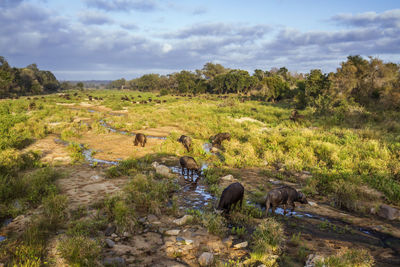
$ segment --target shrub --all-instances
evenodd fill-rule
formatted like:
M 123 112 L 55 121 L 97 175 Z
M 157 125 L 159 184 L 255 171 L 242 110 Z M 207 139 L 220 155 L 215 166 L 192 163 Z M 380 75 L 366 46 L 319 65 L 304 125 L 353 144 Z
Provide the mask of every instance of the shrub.
M 24 189 L 25 197 L 30 203 L 34 204 L 38 204 L 41 202 L 42 198 L 47 196 L 53 194 L 57 193 L 57 188 L 53 182 L 61 176 L 59 172 L 51 168 L 47 167 L 45 168 L 39 169 L 32 173 L 24 176 L 22 180 L 24 184 Z
M 316 267 L 324 267 L 322 266 L 331 267 L 354 266 L 361 267 L 369 267 L 374 266 L 374 258 L 370 255 L 368 251 L 363 249 L 351 249 L 346 251 L 338 253 L 337 255 L 333 255 L 326 258 L 316 263 Z
M 68 199 L 67 196 L 63 195 L 55 195 L 53 194 L 42 200 L 44 212 L 44 216 L 46 217 L 47 221 L 52 227 L 52 228 L 56 228 L 59 224 L 63 222 L 66 216 L 65 210 L 67 207 L 67 203 Z
M 67 260 L 67 262 L 73 265 L 80 266 L 96 266 L 98 265 L 97 261 L 100 256 L 101 248 L 98 241 L 82 236 L 76 236 L 72 237 L 67 237 L 60 241 L 58 248 L 62 257 Z
M 281 224 L 273 218 L 266 218 L 256 229 L 252 235 L 252 248 L 254 252 L 264 253 L 269 254 L 280 254 L 283 242 L 283 229 Z

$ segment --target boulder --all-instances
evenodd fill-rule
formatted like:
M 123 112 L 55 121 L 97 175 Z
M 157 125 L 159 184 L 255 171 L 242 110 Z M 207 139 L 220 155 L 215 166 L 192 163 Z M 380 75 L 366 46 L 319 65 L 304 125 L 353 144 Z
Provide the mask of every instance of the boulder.
M 378 212 L 378 214 L 379 216 L 388 220 L 394 220 L 399 218 L 400 216 L 400 211 L 397 209 L 388 205 L 384 204 L 382 204 L 379 209 Z
M 244 242 L 242 242 L 234 245 L 234 248 L 238 249 L 245 248 L 248 246 L 248 242 L 246 241 Z
M 233 176 L 230 174 L 228 175 L 227 175 L 221 178 L 221 180 L 226 181 L 232 181 L 233 180 Z
M 213 263 L 214 259 L 214 257 L 212 253 L 208 252 L 203 252 L 205 253 L 202 253 L 200 257 L 198 259 L 199 265 L 202 266 L 209 266 Z
M 171 173 L 171 171 L 167 166 L 160 164 L 157 162 L 153 162 L 152 165 L 156 172 L 156 173 L 170 178 L 175 176 Z
M 173 222 L 178 225 L 180 226 L 185 224 L 189 221 L 193 219 L 193 216 L 191 215 L 185 215 L 181 218 L 177 219 L 176 218 Z
M 171 229 L 173 230 L 169 230 L 165 231 L 165 235 L 175 236 L 179 234 L 180 232 L 180 230 L 178 229 Z
M 115 246 L 115 242 L 110 239 L 105 239 L 105 244 L 106 242 L 107 247 L 112 248 Z

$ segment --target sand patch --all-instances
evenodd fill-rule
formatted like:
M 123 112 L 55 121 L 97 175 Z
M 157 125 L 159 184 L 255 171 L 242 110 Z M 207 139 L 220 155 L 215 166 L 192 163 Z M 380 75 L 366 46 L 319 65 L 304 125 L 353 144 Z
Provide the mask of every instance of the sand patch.
M 54 143 L 54 139 L 59 137 L 55 135 L 49 135 L 44 138 L 36 141 L 36 142 L 24 149 L 24 151 L 34 150 L 35 151 L 39 151 L 43 154 L 41 160 L 48 163 L 53 164 L 67 164 L 71 163 L 71 159 L 67 150 L 66 147 L 61 144 Z

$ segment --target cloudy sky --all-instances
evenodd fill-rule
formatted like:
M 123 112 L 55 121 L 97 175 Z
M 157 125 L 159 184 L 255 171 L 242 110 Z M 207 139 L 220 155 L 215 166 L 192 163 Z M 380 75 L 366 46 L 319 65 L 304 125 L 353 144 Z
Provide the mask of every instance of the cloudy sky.
M 115 79 L 123 77 L 129 79 L 148 73 L 166 74 L 184 69 L 189 70 L 201 69 L 206 62 L 220 63 L 226 67 L 246 69 L 251 72 L 255 69 L 268 70 L 273 67 L 286 66 L 290 71 L 307 72 L 315 67 L 327 72 L 335 70 L 348 55 L 374 56 L 400 64 L 400 2 L 396 0 L 300 0 L 173 0 L 0 0 L 0 56 L 4 56 L 12 66 L 22 67 L 35 62 L 42 69 L 51 70 L 60 80 Z

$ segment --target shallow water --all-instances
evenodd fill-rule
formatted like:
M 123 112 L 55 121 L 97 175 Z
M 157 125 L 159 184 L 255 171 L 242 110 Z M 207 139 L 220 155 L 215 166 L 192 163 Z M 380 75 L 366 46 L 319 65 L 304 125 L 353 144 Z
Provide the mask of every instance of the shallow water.
M 130 136 L 134 136 L 136 135 L 135 133 L 119 130 L 114 128 L 103 120 L 100 120 L 100 122 L 101 126 L 105 127 L 105 128 L 114 133 L 117 133 Z M 149 135 L 146 135 L 147 138 L 158 139 L 162 140 L 166 140 L 166 137 L 162 137 Z
M 4 227 L 11 223 L 13 220 L 12 218 L 9 218 L 5 219 L 2 223 L 2 227 Z M 2 242 L 6 240 L 8 238 L 4 236 L 2 236 L 0 234 L 0 242 Z

